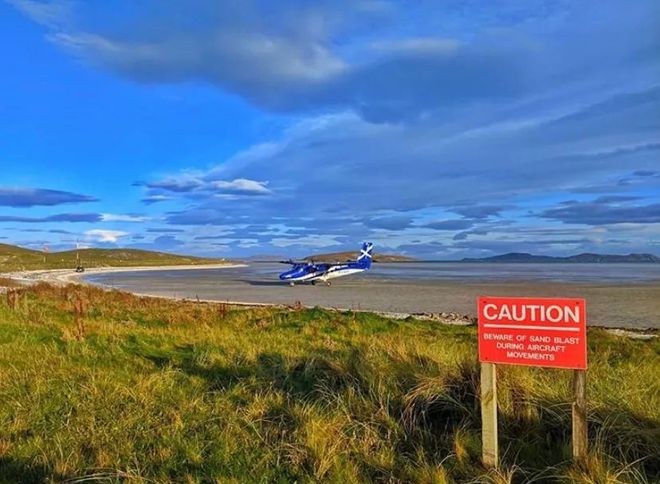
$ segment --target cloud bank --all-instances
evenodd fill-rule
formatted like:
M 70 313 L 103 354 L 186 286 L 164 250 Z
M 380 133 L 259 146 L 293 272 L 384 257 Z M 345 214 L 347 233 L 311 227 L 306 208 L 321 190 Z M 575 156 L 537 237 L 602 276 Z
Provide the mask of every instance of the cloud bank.
M 660 195 L 660 33 L 660 5 L 654 1 L 510 2 L 497 7 L 450 2 L 338 1 L 228 2 L 205 0 L 173 0 L 153 9 L 136 2 L 130 19 L 109 14 L 110 4 L 12 1 L 19 9 L 45 27 L 49 40 L 90 66 L 143 85 L 205 85 L 236 96 L 271 116 L 282 116 L 284 129 L 230 156 L 206 156 L 167 173 L 148 173 L 137 183 L 145 208 L 163 210 L 156 219 L 191 233 L 159 236 L 141 243 L 201 251 L 230 247 L 238 253 L 283 248 L 295 252 L 314 247 L 350 248 L 366 237 L 386 248 L 437 257 L 490 254 L 494 251 L 533 249 L 559 254 L 577 251 L 657 250 Z M 30 207 L 39 197 L 7 195 L 5 207 Z M 42 196 L 41 200 L 87 201 L 74 194 Z M 130 223 L 138 216 L 105 216 L 105 222 Z M 11 214 L 4 221 L 57 221 Z
M 13 207 L 53 206 L 65 204 L 91 202 L 95 202 L 99 200 L 91 196 L 56 190 L 39 188 L 11 187 L 0 187 L 0 206 Z

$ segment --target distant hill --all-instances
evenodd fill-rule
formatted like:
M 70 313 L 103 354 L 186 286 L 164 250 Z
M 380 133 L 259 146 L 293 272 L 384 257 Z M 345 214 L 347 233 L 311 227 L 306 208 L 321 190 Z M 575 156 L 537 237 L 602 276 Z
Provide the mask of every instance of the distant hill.
M 506 254 L 482 258 L 464 258 L 461 262 L 495 262 L 518 263 L 617 263 L 636 263 L 640 262 L 649 263 L 660 263 L 660 257 L 650 254 L 609 255 L 605 254 L 583 253 L 566 257 L 556 257 L 550 256 L 534 255 L 527 253 L 508 253 Z
M 303 259 L 308 261 L 313 260 L 316 262 L 341 262 L 356 259 L 360 251 L 347 251 L 345 252 L 340 252 L 311 255 Z M 374 253 L 373 257 L 373 261 L 378 263 L 387 262 L 409 262 L 417 260 L 411 257 L 393 254 L 386 254 Z
M 47 253 L 5 244 L 0 244 L 0 272 L 27 270 L 76 268 L 76 252 L 78 252 L 83 266 L 87 268 L 98 267 L 119 267 L 142 266 L 177 265 L 213 264 L 223 262 L 223 259 L 201 258 L 158 252 L 134 249 L 82 249 Z

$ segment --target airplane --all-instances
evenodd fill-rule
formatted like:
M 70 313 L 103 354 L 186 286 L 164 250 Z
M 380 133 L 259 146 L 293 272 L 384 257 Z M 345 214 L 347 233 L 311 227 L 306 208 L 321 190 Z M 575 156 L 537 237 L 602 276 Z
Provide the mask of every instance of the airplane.
M 370 269 L 372 261 L 373 249 L 373 244 L 365 242 L 362 246 L 360 253 L 355 261 L 351 261 L 327 263 L 315 263 L 313 260 L 296 262 L 292 261 L 281 261 L 281 263 L 293 265 L 291 270 L 281 273 L 278 277 L 283 281 L 288 282 L 290 286 L 294 286 L 296 282 L 309 282 L 314 285 L 320 281 L 329 286 L 331 284 L 330 279 L 341 277 L 365 271 Z

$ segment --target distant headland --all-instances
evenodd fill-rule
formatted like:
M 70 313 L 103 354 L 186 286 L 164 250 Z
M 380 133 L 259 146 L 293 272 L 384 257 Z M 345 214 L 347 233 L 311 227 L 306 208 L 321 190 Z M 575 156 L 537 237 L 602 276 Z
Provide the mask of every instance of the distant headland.
M 660 258 L 652 254 L 643 253 L 639 254 L 633 253 L 625 255 L 614 255 L 590 253 L 585 253 L 564 257 L 559 257 L 540 255 L 535 255 L 528 253 L 520 253 L 512 252 L 504 254 L 490 257 L 478 258 L 464 258 L 460 262 L 492 262 L 515 263 L 660 263 Z

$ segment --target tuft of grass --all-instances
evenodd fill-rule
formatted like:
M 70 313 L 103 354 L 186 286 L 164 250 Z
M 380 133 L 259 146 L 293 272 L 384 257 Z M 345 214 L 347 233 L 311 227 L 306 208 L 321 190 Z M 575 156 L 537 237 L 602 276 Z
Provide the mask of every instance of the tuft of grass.
M 493 483 L 544 482 L 657 482 L 660 478 L 660 345 L 657 340 L 632 340 L 590 329 L 588 388 L 590 453 L 585 465 L 573 466 L 570 461 L 570 371 L 499 366 L 501 468 L 489 471 L 481 465 L 479 382 L 475 329 L 414 320 L 397 321 L 372 314 L 296 308 L 241 309 L 222 304 L 171 301 L 82 286 L 54 287 L 42 284 L 11 290 L 12 297 L 0 297 L 0 482 L 33 482 L 71 480 L 221 482 L 458 482 Z

